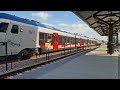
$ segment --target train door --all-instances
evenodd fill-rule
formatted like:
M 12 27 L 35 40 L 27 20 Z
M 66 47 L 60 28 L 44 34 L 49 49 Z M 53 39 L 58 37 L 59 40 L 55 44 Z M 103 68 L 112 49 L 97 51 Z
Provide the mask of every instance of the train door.
M 19 29 L 19 25 L 18 25 L 11 23 L 10 22 L 9 28 L 9 32 L 8 30 L 6 38 L 8 45 L 8 54 L 9 54 L 13 53 L 11 54 L 17 54 L 21 49 L 21 39 Z M 16 50 L 16 48 L 17 48 L 17 49 Z
M 82 38 L 80 38 L 80 47 L 82 47 Z
M 53 48 L 54 50 L 58 49 L 58 33 L 53 33 L 52 38 Z

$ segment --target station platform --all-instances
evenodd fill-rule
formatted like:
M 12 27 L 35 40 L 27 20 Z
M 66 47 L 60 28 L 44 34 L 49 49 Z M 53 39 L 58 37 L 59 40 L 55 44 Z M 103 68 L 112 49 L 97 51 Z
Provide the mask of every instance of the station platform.
M 79 53 L 75 55 L 71 56 L 56 62 L 40 67 L 37 68 L 30 71 L 27 71 L 21 74 L 19 74 L 13 77 L 9 77 L 12 79 L 118 79 L 119 75 L 118 74 L 118 51 L 116 51 L 113 55 L 109 55 L 106 50 L 107 50 L 106 45 L 103 45 L 98 48 L 94 50 L 87 53 Z

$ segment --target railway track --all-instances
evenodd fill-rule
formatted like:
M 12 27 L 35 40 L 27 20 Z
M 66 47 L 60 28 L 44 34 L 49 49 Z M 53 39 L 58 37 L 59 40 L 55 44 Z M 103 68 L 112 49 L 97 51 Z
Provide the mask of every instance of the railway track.
M 24 65 L 18 68 L 12 69 L 5 72 L 0 73 L 0 79 L 4 79 L 8 77 L 13 76 L 19 73 L 21 73 L 25 71 L 30 70 L 34 68 L 40 67 L 40 66 L 48 64 L 58 60 L 60 60 L 67 57 L 78 53 L 82 53 L 83 51 L 83 53 L 88 52 L 97 48 L 94 48 L 90 49 L 78 49 L 74 50 L 76 49 L 69 51 L 71 50 L 66 50 L 64 54 L 64 51 L 55 52 L 53 53 L 49 53 L 49 56 L 46 57 L 46 56 L 48 53 L 40 55 L 39 54 L 36 59 L 36 56 L 33 56 L 30 60 L 25 60 L 23 61 L 24 62 L 20 61 L 15 63 L 19 63 L 22 62 L 22 64 L 24 64 Z M 28 66 L 28 61 L 30 61 L 31 59 L 32 64 L 29 64 Z

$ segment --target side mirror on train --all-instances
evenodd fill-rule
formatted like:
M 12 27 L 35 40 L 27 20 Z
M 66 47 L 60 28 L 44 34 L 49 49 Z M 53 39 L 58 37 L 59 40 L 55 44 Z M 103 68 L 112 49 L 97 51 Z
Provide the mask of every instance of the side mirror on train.
M 20 28 L 20 32 L 23 32 L 23 30 L 24 29 Z

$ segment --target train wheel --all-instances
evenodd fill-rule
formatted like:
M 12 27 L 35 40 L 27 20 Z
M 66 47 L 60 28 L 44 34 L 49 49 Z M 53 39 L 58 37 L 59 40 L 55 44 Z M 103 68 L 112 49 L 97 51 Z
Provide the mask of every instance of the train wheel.
M 38 50 L 40 56 L 42 53 L 42 49 L 40 48 Z
M 17 56 L 18 59 L 25 59 L 29 57 L 29 54 L 27 50 L 22 50 Z

